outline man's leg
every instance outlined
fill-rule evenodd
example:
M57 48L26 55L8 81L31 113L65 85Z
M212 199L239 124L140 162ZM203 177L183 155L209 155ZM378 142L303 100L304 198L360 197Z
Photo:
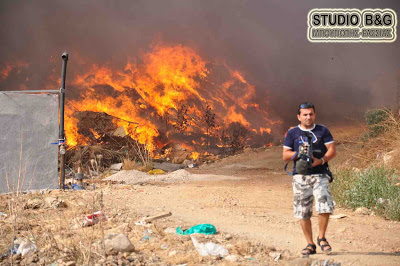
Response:
M321 213L318 215L319 231L319 239L325 238L325 235L329 220L330 214L331 213ZM327 243L328 242L322 241L321 241L320 245L326 245ZM327 246L323 249L327 250L331 247Z
M301 219L300 222L301 228L302 226L303 233L305 237L308 244L314 244L312 234L312 226L311 219Z
M312 234L312 228L310 219L312 215L313 199L313 190L312 186L307 178L301 175L295 175L293 179L294 203L294 213L296 218L300 219L300 224L307 242L307 244L311 244L315 245L313 241ZM310 254L316 253L315 252L314 248L308 247L309 251L310 250L314 252Z
M329 177L326 175L319 175L318 180L315 184L313 193L316 201L316 207L318 214L319 230L319 234L318 239L325 238L330 215L334 211L334 206L330 191L329 182ZM329 244L325 241L320 241L320 246ZM322 250L329 250L332 248L329 246L325 246Z

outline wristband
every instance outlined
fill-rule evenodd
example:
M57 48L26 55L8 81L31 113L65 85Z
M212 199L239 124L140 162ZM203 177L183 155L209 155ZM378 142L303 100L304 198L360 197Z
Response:
M325 161L323 157L321 158L322 162L321 165L325 164Z

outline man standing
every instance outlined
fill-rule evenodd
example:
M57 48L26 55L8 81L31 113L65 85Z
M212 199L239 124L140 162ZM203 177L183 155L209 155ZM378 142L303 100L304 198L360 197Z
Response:
M329 130L324 126L315 124L316 115L314 105L309 102L299 105L297 117L300 123L297 127L289 129L283 143L283 160L286 161L294 160L293 177L294 207L295 217L300 219L301 226L308 245L302 251L303 255L316 254L316 246L313 241L311 221L313 203L314 197L316 202L315 207L318 213L319 233L317 238L317 242L323 252L330 252L332 249L325 236L330 214L333 213L334 207L333 201L331 196L329 184L332 180L332 175L329 169L328 162L336 156L336 150L333 138ZM300 174L296 171L296 162L299 160L298 155L299 150L307 149L308 140L307 135L312 135L313 154L311 168L308 169L306 173Z

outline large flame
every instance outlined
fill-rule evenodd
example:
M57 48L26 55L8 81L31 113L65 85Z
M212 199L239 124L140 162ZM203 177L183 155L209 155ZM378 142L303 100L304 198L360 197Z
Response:
M271 120L267 111L268 103L265 99L257 99L255 87L247 81L243 73L231 67L225 62L216 60L208 61L202 57L193 49L187 46L158 44L154 46L146 53L136 61L129 61L124 68L116 69L106 65L93 65L87 70L81 74L73 76L68 80L68 90L79 90L80 96L73 100L67 99L65 125L67 144L73 146L89 143L89 138L78 133L78 119L75 115L77 111L85 111L104 112L117 118L114 122L116 127L124 127L125 132L141 143L149 145L151 150L167 139L176 135L171 128L181 130L184 134L193 136L190 140L186 141L186 145L204 145L210 142L208 138L213 135L204 123L205 110L211 110L215 115L215 124L221 129L226 129L232 123L239 123L255 134L263 135L272 133L270 126L276 122ZM21 61L0 68L0 81L5 80L14 70L30 65ZM60 82L55 71L48 79L49 87ZM184 121L179 121L178 117L185 117ZM193 153L193 157L198 157L198 153ZM95 137L98 132L92 132Z
M155 45L152 50L144 55L140 64L129 62L123 70L117 70L104 66L93 65L89 71L76 77L71 84L82 91L80 100L69 101L68 106L73 108L67 109L66 128L67 141L69 145L83 144L87 140L77 133L77 120L73 116L74 111L88 111L103 112L119 118L118 126L123 126L125 130L140 142L148 144L154 148L154 140L160 133L157 122L179 112L180 108L184 105L186 115L190 118L185 129L188 132L194 132L193 127L202 115L205 106L210 106L217 115L216 120L224 127L233 122L237 122L258 134L271 133L271 129L263 126L272 125L273 121L269 120L265 109L260 109L255 100L255 87L250 84L239 71L231 69L226 63L221 64L224 71L220 76L217 70L213 73L212 62L207 62L191 48L181 45L170 46L162 45ZM246 114L249 109L257 112L264 118L260 120L264 125L253 125ZM168 123L174 126L177 122L169 119ZM128 121L137 123L134 129ZM109 92L105 93L104 88ZM210 70L207 65L211 66Z

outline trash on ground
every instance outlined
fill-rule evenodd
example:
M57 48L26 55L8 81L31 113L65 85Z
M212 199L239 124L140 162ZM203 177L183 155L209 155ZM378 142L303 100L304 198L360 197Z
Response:
M13 243L13 247L9 246L7 252L2 254L0 258L3 259L8 257L8 256L17 254L17 253L20 243L17 238L15 238Z
M71 187L71 189L76 190L85 190L84 186L80 184L72 184Z
M166 172L164 170L160 169L154 169L152 170L151 170L147 173L151 175L165 174Z
M90 226L95 224L99 222L100 221L106 221L108 220L106 216L100 211L96 211L98 212L94 212L92 215L88 215L86 216L82 226Z
M143 232L143 236L141 240L139 241L141 242L150 241L150 238L152 234L153 236L153 231L150 229L148 229Z
M166 213L165 213L154 216L148 217L144 217L139 221L135 223L136 225L149 226L148 224L153 221L159 219L171 216L173 214L170 212Z
M20 242L16 255L17 254L21 254L23 257L28 254L37 250L37 246L31 241L27 239L25 239Z
M0 220L7 218L8 215L6 213L2 212L0 212Z
M198 165L194 163L190 164L188 164L188 168L193 168L198 167Z
M179 235L188 235L196 233L208 235L212 234L216 234L216 229L214 225L210 224L201 224L194 226L187 230L183 230L179 227L177 227L176 232Z
M200 244L194 236L190 236L194 246L198 252L201 256L210 256L208 255L215 256L228 256L229 254L228 250L224 247L220 245L216 244L212 242L209 242L205 244L201 243Z

